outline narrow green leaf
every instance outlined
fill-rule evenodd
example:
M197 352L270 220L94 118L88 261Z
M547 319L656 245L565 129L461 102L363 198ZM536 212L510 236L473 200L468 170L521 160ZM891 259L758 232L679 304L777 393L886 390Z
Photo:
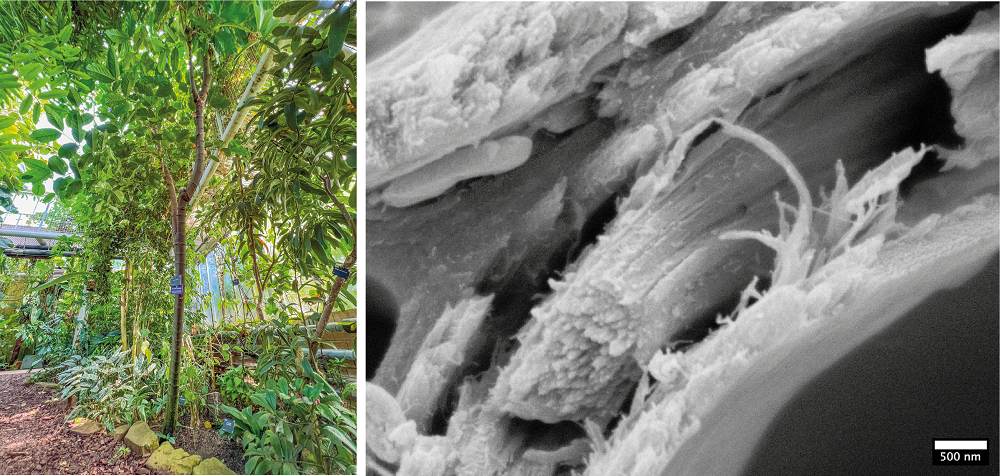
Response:
M32 98L30 95L26 95L21 102L19 109L19 113L23 115L29 111L32 104Z
M69 92L65 90L60 90L51 90L40 93L36 96L40 99L44 99L63 98L67 96Z
M59 38L63 43L68 42L71 36L73 30L72 25L67 25L61 30L59 34Z
M25 145L15 144L5 144L0 146L0 153L6 154L22 152L31 148Z

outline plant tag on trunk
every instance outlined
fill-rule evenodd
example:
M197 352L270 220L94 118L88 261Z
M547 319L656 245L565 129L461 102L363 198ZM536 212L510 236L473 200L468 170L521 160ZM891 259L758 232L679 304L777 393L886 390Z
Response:
M178 404L182 406L186 405L186 399L184 396L180 396L178 402Z
M222 428L221 432L226 433L233 434L234 428L234 420L230 418L226 418L223 422Z
M334 274L338 277L342 278L346 280L350 277L350 270L339 265L334 267Z
M170 278L170 294L174 295L178 295L183 294L183 287L182 276L178 275Z

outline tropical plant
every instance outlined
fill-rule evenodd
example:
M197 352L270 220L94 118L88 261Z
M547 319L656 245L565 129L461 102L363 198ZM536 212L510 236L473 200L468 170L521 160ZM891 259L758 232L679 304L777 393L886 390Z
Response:
M60 398L67 399L75 395L78 400L77 406L66 416L67 421L81 415L104 423L109 429L120 423L132 423L136 421L151 421L157 413L154 409L153 402L163 385L166 368L160 361L147 359L143 356L132 361L128 352L119 351L109 356L97 355L91 357L71 356L61 366L63 370L58 374L58 381L64 387Z

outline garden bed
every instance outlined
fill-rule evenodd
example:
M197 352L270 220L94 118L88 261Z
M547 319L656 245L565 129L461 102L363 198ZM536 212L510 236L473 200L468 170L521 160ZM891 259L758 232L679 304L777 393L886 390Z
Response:
M28 374L20 371L0 372L0 474L160 474L145 467L146 458L125 454L121 443L116 443L110 434L81 435L71 432L64 419L70 410L56 390L37 385L24 385ZM243 474L245 461L242 448L237 440L219 435L217 429L187 428L191 415L185 415L178 419L182 429L176 440L176 444L192 454L199 454L205 459L216 457L238 474ZM194 444L193 433L198 432L198 443ZM161 431L155 424L154 431Z

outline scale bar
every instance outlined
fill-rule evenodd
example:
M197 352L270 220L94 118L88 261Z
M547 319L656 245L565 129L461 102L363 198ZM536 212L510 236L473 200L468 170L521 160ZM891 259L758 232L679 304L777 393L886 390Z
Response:
M934 450L987 450L988 440L942 440L934 439Z

